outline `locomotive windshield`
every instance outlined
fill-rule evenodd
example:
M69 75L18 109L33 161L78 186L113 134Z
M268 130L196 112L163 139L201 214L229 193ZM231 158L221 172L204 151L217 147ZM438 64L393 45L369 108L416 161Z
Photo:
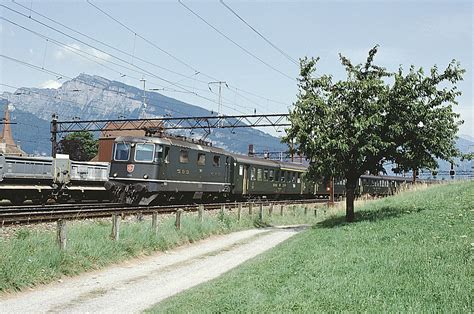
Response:
M154 144L137 144L135 148L135 161L153 162L154 152Z
M130 157L130 144L126 143L116 143L115 149L114 160L119 161L128 161Z

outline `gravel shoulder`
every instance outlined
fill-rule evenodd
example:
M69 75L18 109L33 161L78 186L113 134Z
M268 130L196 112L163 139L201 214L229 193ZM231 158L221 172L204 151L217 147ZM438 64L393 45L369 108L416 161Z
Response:
M23 292L0 298L0 313L17 312L139 312L144 310L166 298L197 285L215 278L244 262L258 255L284 241L302 230L304 226L277 228L253 229L216 237L202 241L190 246L183 247L164 253L160 253L150 256L77 277L65 279L61 282L37 288L37 290Z

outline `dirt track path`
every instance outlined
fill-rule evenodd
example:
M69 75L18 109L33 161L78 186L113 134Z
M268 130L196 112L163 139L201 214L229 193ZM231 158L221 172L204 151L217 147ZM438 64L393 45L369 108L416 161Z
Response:
M301 231L303 227L256 229L243 231L202 241L194 245L176 249L167 253L159 253L155 255L74 278L69 278L60 283L48 285L37 290L20 293L6 298L0 298L0 313L13 312L139 312L168 297L214 278L271 248Z

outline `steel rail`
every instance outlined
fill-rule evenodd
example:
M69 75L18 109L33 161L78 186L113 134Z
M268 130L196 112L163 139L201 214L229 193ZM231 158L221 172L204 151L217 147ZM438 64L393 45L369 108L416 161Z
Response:
M53 211L70 209L73 210L92 208L105 208L110 207L123 206L123 204L117 203L96 203L90 202L92 203L78 203L56 204L34 205L26 205L4 206L0 206L0 214L9 213L34 212L32 211Z
M240 204L247 207L251 204L259 206L261 204L264 206L271 204L278 205L310 204L319 203L327 203L327 200L317 199L305 199L301 200L275 201L243 202L213 203L209 204L196 204L153 206L125 206L121 204L118 206L96 207L82 207L78 209L70 209L60 208L44 210L43 207L36 208L36 211L24 211L0 212L0 226L19 225L38 223L53 222L61 219L66 220L76 220L92 218L98 218L109 217L115 214L127 216L136 214L149 215L154 213L163 214L169 214L174 213L179 209L189 212L198 211L198 206L203 205L205 210L218 210L223 205L230 209L235 209Z

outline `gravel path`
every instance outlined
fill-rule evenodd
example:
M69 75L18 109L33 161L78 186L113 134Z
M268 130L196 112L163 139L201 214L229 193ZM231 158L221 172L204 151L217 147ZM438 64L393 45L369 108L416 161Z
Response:
M62 282L41 287L34 291L23 292L7 297L0 298L0 313L19 312L139 312L170 296L217 277L231 269L271 248L301 231L304 227L295 227L260 229L247 230L202 241L196 244L132 261L78 277L66 279Z

